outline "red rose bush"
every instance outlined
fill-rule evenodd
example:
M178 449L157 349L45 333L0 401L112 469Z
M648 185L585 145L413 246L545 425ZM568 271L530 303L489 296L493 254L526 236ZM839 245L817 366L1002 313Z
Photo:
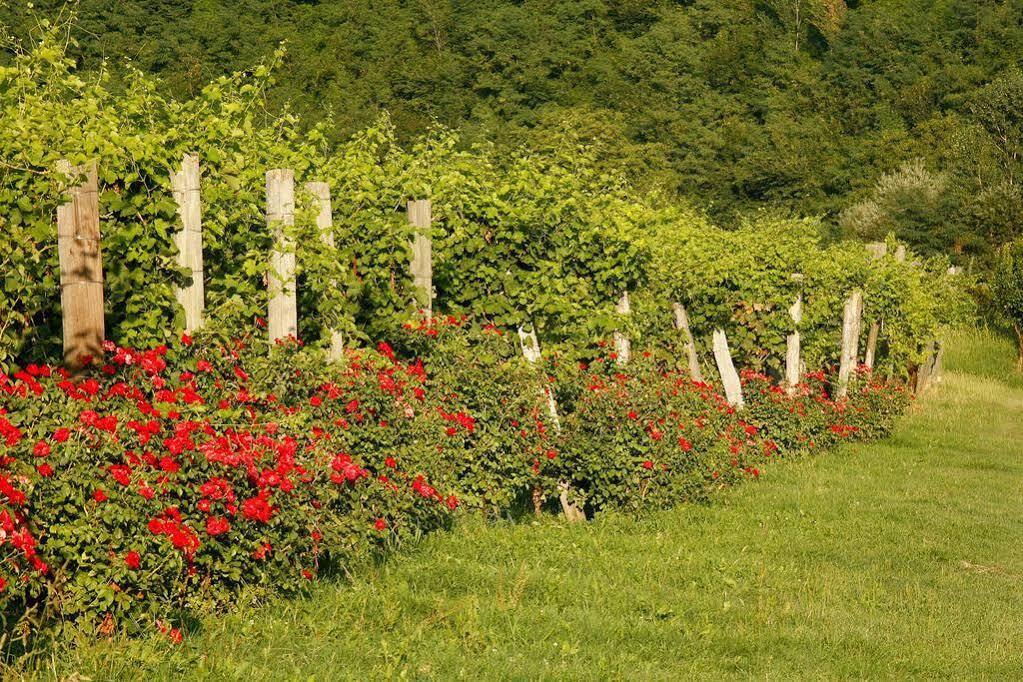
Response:
M633 512L704 498L727 483L758 476L774 458L884 433L909 400L903 388L859 373L847 398L833 400L824 374L811 375L790 394L763 375L744 374L747 407L736 411L710 384L694 383L645 353L623 368L598 347L585 362L550 361L540 368L523 360L515 333L454 318L406 325L401 336L372 350L351 350L337 363L293 340L270 347L249 339L225 340L214 335L142 351L108 345L80 377L50 366L30 365L0 380L0 600L7 623L93 622L101 632L161 630L176 638L174 624L199 609L230 603L242 592L295 594L319 576L346 570L359 561L449 524L454 515L467 511L492 517L558 508L560 494L590 514L612 509ZM558 420L550 412L546 390L556 398Z

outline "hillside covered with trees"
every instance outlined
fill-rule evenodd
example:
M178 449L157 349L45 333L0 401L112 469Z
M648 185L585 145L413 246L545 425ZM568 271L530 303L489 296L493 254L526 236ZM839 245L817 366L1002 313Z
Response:
M172 95L192 96L209 78L254 66L284 42L288 49L269 100L277 106L291 105L309 123L329 118L338 140L388 112L402 137L412 137L437 124L460 129L463 140L542 146L546 135L567 128L596 143L606 164L626 168L637 185L680 194L727 224L742 212L768 206L804 215L822 215L832 232L874 239L892 231L924 253L954 253L965 264L1020 233L1023 199L1018 181L1023 147L1023 0L545 0L152 0L143 4L114 0L39 0L30 3L0 2L0 18L9 46L31 34L41 19L64 20L74 13L74 49L86 71L106 66L117 81L128 64L159 76Z

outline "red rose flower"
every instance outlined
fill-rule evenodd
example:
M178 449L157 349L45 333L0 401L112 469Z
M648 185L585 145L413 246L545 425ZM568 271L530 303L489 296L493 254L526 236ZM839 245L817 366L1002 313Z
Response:
M41 477L48 477L52 475L53 471L52 467L48 464L45 463L37 466L37 471Z
M243 501L241 507L243 514L246 518L259 521L262 523L268 523L273 515L273 509L269 503L261 496L257 496Z
M382 518L377 518L374 524L377 531L384 531L388 526L387 521Z
M100 503L106 501L108 498L104 491L101 489L96 489L93 494L93 498L95 501Z
M137 570L140 566L140 554L136 551L133 550L128 552L125 556L125 562L129 568L133 570Z
M211 517L207 519L206 528L208 534L215 537L227 533L230 529L230 523L225 519L221 517Z
M121 485L126 486L130 484L131 468L126 465L113 465L109 467L109 471L112 477Z

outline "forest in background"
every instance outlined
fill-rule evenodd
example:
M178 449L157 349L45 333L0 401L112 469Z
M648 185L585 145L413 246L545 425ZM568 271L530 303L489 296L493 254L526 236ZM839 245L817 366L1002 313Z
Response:
M411 138L438 124L460 130L465 143L490 139L498 145L538 147L569 130L594 144L602 163L624 169L638 187L678 194L725 225L758 208L822 217L831 234L876 239L892 231L922 253L949 253L961 263L986 262L997 246L1021 234L1023 199L1018 179L1023 161L1023 0L617 0L146 0L81 0L70 5L63 0L0 0L0 28L7 55L45 19L73 22L74 52L84 70L108 69L114 81L129 76L128 65L158 76L171 95L190 97L214 76L253 67L284 42L288 48L269 99L273 107L290 106L309 123L327 120L337 141L388 113L401 137Z

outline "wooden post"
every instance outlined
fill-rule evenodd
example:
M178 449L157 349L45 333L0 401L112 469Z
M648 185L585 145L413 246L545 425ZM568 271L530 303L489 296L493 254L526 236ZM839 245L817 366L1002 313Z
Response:
M534 330L526 332L523 326L519 326L518 332L521 348L524 356L531 364L538 365L541 359L541 353L537 337ZM545 382L541 387L541 392L545 397L548 407L548 411L552 421L555 431L560 432L560 422L556 402L554 396Z
M866 349L865 350L864 363L868 368L873 369L875 364L877 343L879 337L881 320L876 318L871 320L871 325L868 334ZM887 244L883 242L874 242L866 245L866 248L872 259L877 260L883 258L887 252Z
M941 341L935 341L936 350L934 354L934 359L932 369L931 378L934 383L941 383L943 380L943 367L944 345Z
M312 197L318 210L316 218L316 224L323 242L332 251L335 245L333 230L332 207L329 184L325 182L307 182L305 186L306 190ZM337 360L343 357L344 351L344 336L338 329L331 328L330 333L330 348L327 356L332 360ZM332 283L333 287L337 287L337 283Z
M407 209L408 219L415 229L412 245L412 254L410 268L413 279L423 311L428 319L432 318L433 285L432 280L432 238L430 233L432 222L432 205L430 200L415 200L408 202Z
M934 354L934 359L931 379L936 383L942 382L944 366L943 364L944 352L944 343L940 340L935 340L936 350ZM950 266L947 270L948 276L960 276L963 272L963 268L959 266Z
M82 369L86 356L100 360L103 354L102 345L105 334L102 263L98 197L98 169L95 162L80 168L73 168L68 162L61 162L57 169L66 176L83 176L80 184L70 189L70 200L57 209L57 231L60 274L64 359L67 366L74 371Z
M618 365L625 365L629 363L631 358L631 343L629 339L623 332L616 330L613 335L616 354L617 356L616 361ZM627 317L631 312L629 293L625 291L617 303L615 310L619 315Z
M183 158L180 170L171 175L172 192L178 207L178 211L181 221L181 229L174 235L174 241L178 251L178 266L190 272L191 281L187 286L176 289L176 299L184 310L185 324L185 331L191 333L203 325L204 299L204 270L203 261L201 196L200 191L200 168L198 155L186 154Z
M850 377L855 368L858 357L858 345L861 326L861 319L863 304L862 292L855 290L849 297L844 305L841 352L837 391L837 398L847 395Z
M704 380L700 366L693 335L692 335L686 310L681 302L674 302L673 307L676 329L682 333L684 347L687 358L688 368L691 379L695 382L703 382Z
M915 393L919 394L925 391L929 387L932 377L936 360L936 342L933 340L926 345L924 360L920 365L917 372L915 388Z
M880 330L880 322L877 320L873 320L868 333L867 344L864 359L865 366L872 370L874 368L876 351Z
M538 365L541 359L541 352L535 330L531 328L528 333L523 326L518 326L518 332L521 348L524 356L530 364ZM585 512L569 500L570 485L566 480L558 483L559 493L559 499L565 519L571 523L586 521ZM548 409L555 431L560 433L561 427L555 398L545 377L541 376L541 393L547 401Z
M803 302L801 293L798 293L795 301L788 311L793 323L793 332L787 336L786 374L787 391L791 394L800 381L801 339L799 328L802 318L802 310Z
M906 249L905 245L899 244L896 248L894 256L895 261L901 263L905 262L906 256Z
M873 242L865 245L865 248L873 259L879 259L883 257L887 254L887 244L884 242Z
M267 221L273 233L275 243L270 262L268 328L271 342L290 336L297 336L296 258L294 240L287 233L294 224L295 198L294 193L294 172L289 169L275 169L266 172Z
M713 351L728 403L733 407L742 408L744 404L739 376L734 366L730 353L725 332L720 329L713 332Z

